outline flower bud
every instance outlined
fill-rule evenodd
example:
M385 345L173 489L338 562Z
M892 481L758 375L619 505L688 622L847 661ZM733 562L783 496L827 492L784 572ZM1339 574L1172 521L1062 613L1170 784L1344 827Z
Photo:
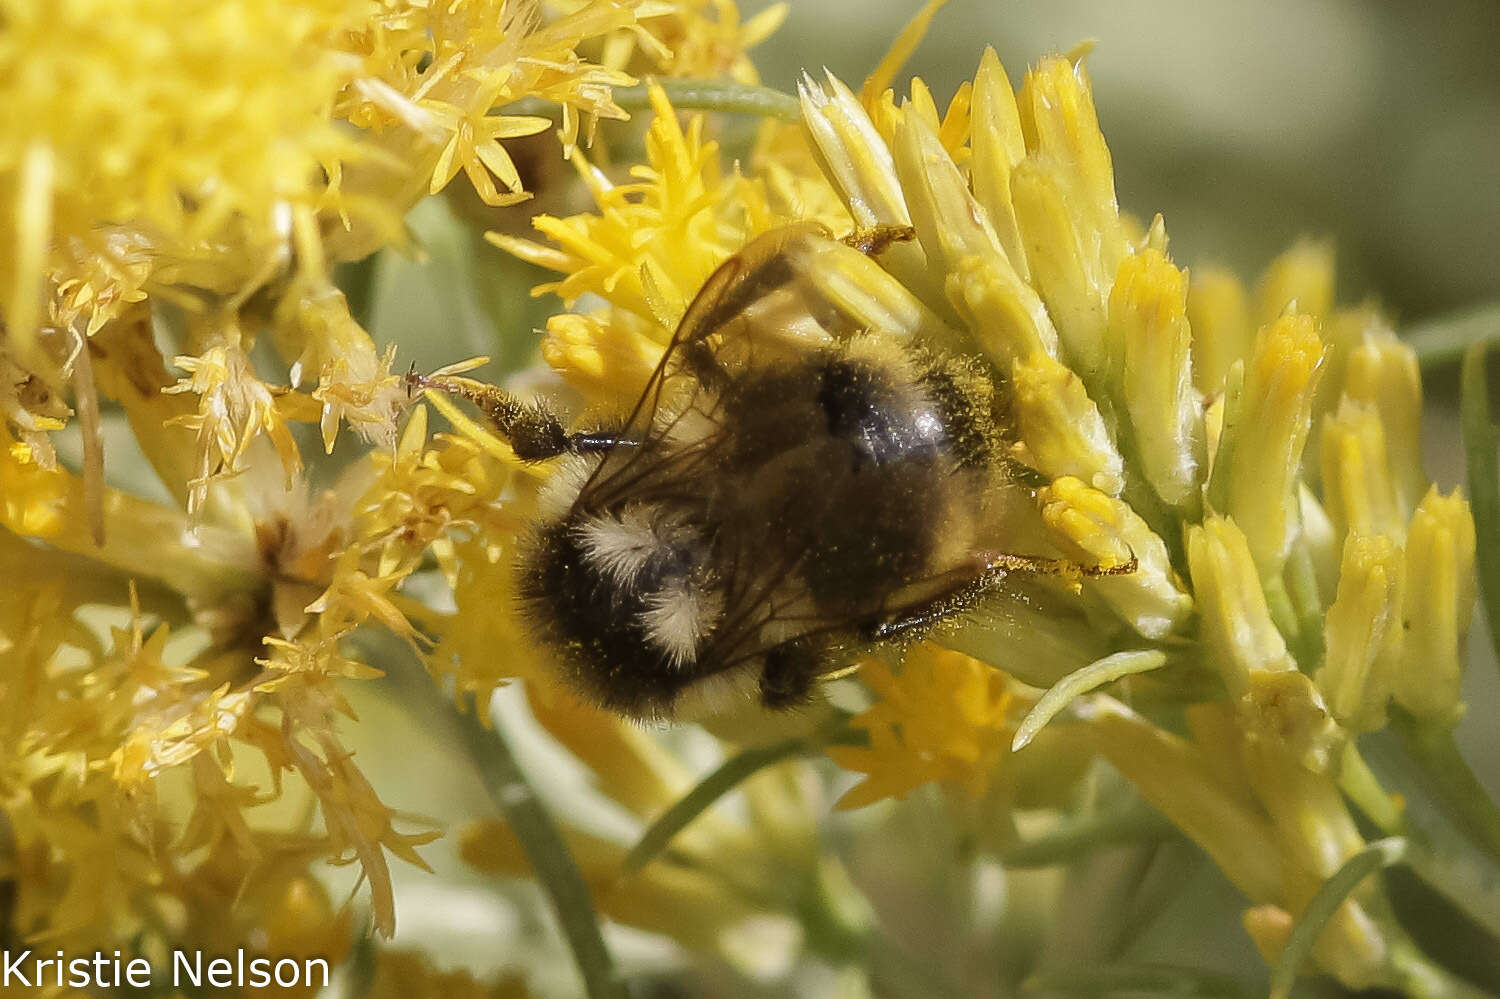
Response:
M1192 612L1193 602L1174 577L1165 544L1127 504L1087 485L1075 478L1061 478L1038 492L1043 517L1064 552L1085 565L1119 565L1134 557L1138 562L1136 572L1084 581L1084 585L1100 596L1120 617L1145 638L1160 639L1180 628Z
M1289 310L1302 314L1318 317L1327 315L1332 308L1334 280L1334 256L1331 243L1303 239L1281 254L1268 266L1257 287L1256 320L1262 324L1271 324Z
M1222 392L1226 376L1234 362L1248 360L1255 330L1251 326L1246 292L1238 278L1224 270L1195 268L1188 291L1187 314L1192 333L1193 375L1194 383L1205 396Z
M1134 445L1144 467L1145 476L1162 500L1171 506L1180 507L1196 501L1202 465L1203 430L1200 400L1191 382L1190 331L1186 314L1187 276L1157 250L1148 249L1123 261L1109 299L1109 334L1113 351L1123 356L1122 384L1125 407L1131 423Z
M1343 391L1345 397L1371 405L1378 411L1385 431L1386 449L1398 506L1402 516L1409 516L1428 486L1421 462L1421 435L1422 395L1420 374L1415 353L1386 328L1366 334L1363 342L1352 350L1347 357Z
M1012 173L1011 188L1031 274L1059 328L1068 359L1091 387L1113 361L1104 347L1107 297L1121 262L1130 249L1117 209L1111 159L1099 128L1087 75L1081 64L1062 57L1050 57L1028 73L1017 103L1029 155Z
M1237 399L1230 400L1219 447L1212 494L1221 510L1232 517L1245 539L1263 578L1269 578L1279 573L1296 526L1295 486L1309 429L1312 403L1322 360L1322 346L1312 317L1290 314L1261 329ZM1225 488L1218 488L1219 474L1225 475Z
M1037 468L1052 479L1073 476L1110 495L1117 496L1124 487L1123 460L1115 446L1102 417L1077 374L1067 366L1045 354L1035 354L1028 358L1016 360L1012 370L1013 405L1017 426Z
M1404 557L1394 540L1382 535L1368 536L1352 533L1345 540L1336 598L1327 613L1324 631L1325 657L1316 679L1335 719L1352 731L1372 731L1385 726L1387 706L1401 661L1404 631L1402 624Z
M1473 614L1475 598L1474 572L1476 537L1469 505L1456 490L1445 497L1433 486L1423 498L1411 520L1406 543L1406 583L1403 620L1405 643L1395 691L1398 703L1420 719L1452 724L1462 714L1461 675L1464 663L1463 647Z
M823 85L805 73L798 87L804 119L831 179L843 195L858 226L907 225L910 219L890 151L857 98L841 81L829 74Z
M1383 534L1399 540L1404 533L1388 456L1384 424L1375 406L1345 397L1335 412L1325 418L1320 443L1324 505L1340 536L1351 532L1366 535Z
M975 196L984 209L1011 265L1023 281L1030 276L1011 193L1011 173L1027 154L1015 97L1004 69L993 48L987 47L975 79L971 117L972 183Z
M1187 549L1194 597L1199 611L1201 640L1206 648L1208 662L1220 670L1232 695L1246 693L1252 671L1284 671L1296 669L1283 637L1272 621L1256 567L1245 536L1233 519L1210 514L1201 526L1193 526L1188 530Z

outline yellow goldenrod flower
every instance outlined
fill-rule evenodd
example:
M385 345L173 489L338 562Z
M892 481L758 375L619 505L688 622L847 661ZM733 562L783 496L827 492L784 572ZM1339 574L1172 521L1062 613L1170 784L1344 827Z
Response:
M669 4L650 5L638 13L639 27L636 31L618 34L607 43L606 64L632 70L627 51L637 49L648 58L652 71L658 75L706 79L725 78L748 84L760 83L758 71L747 53L774 33L785 20L789 7L784 3L771 4L744 22L733 0L676 0Z
M1345 396L1336 411L1324 419L1321 438L1324 505L1341 538L1351 533L1382 534L1399 539L1404 535L1405 527L1399 509L1383 421L1375 406Z
M1255 295L1256 305L1254 320L1261 325L1271 324L1288 312L1312 316L1329 315L1334 300L1334 254L1330 243L1303 239L1273 260L1259 281Z
M867 775L838 801L837 808L852 809L889 797L903 797L920 784L937 781L954 784L976 798L985 788L1010 745L1020 704L1005 675L961 653L923 644L907 656L899 674L894 674L879 660L866 660L860 673L879 700L852 720L853 726L869 734L869 747L834 747L828 755L846 769Z
M1121 389L1143 475L1164 502L1174 507L1196 503L1196 492L1202 472L1202 409L1191 379L1190 332L1187 315L1187 276L1156 250L1148 249L1123 261L1109 299L1109 337L1121 368Z
M954 306L973 329L980 347L1002 367L1056 359L1059 347L1056 331L1039 297L1007 260L993 253L962 256L956 261L953 274L949 275L947 293Z
M198 357L177 357L173 362L190 376L164 391L170 393L192 392L199 396L198 414L176 418L176 425L193 430L197 438L197 473L192 480L188 503L189 512L194 512L207 497L207 489L216 476L240 471L251 443L262 433L269 435L289 481L301 468L301 458L285 417L280 413L270 388L256 377L242 348L219 346Z
M122 0L0 0L0 199L0 572L19 583L0 608L0 936L95 949L255 946L339 960L350 952L356 919L315 873L321 863L356 865L375 929L389 936L398 912L391 857L424 868L418 849L439 833L408 818L345 744L358 682L381 674L362 642L391 637L457 695L485 697L517 677L550 746L584 767L613 824L603 831L570 812L556 822L603 914L770 981L806 952L841 967L870 948L873 922L820 833L821 787L800 754L837 730L829 758L859 778L835 807L850 810L937 782L1007 839L1023 801L1008 755L1027 706L1058 722L1016 762L1046 774L1046 810L1084 798L1081 774L1101 755L1212 858L1246 897L1245 927L1271 961L1322 884L1365 846L1343 797L1356 735L1385 725L1388 700L1433 727L1456 721L1477 541L1467 504L1423 479L1416 360L1372 307L1335 311L1331 248L1305 241L1272 263L1253 295L1226 274L1178 268L1159 215L1147 227L1122 216L1082 54L1044 58L1015 90L992 49L945 104L918 77L898 96L893 79L940 2L929 3L858 92L832 76L800 81L801 123L764 123L745 157L706 114L682 118L655 84L642 162L628 163L595 119L626 117L611 91L647 73L759 81L747 53L782 22L783 4L744 20L732 0ZM734 320L808 342L885 337L956 357L989 394L1005 469L975 519L985 542L1039 571L942 591L965 615L908 646L886 642L858 673L871 701L851 716L831 707L662 735L558 691L520 615L514 561L549 487L547 470L444 397L412 398L418 386L482 388L463 361L424 379L374 342L332 276L336 267L404 243L407 210L459 179L491 210L527 199L516 143L554 128L590 210L533 217L536 240L490 232L489 242L556 275L539 289L585 311L551 317L540 353L586 407L628 412L705 279L756 235L781 228L787 280ZM1342 902L1312 952L1317 967L1350 988L1402 985L1408 944L1377 883ZM755 759L767 734L780 756L651 855L628 840L675 816L706 768ZM375 995L524 994L385 950L374 956ZM105 423L128 430L166 491L161 503L105 483L99 445ZM516 827L484 821L464 833L462 857L483 871L532 876ZM297 423L341 455L372 442L323 487ZM75 474L51 443L76 412L85 459ZM1143 671L1128 709L1100 688Z
M1221 392L1233 364L1249 358L1255 329L1251 323L1247 293L1237 276L1216 268L1195 269L1189 286L1186 310L1192 334L1192 362L1194 384L1205 396Z
M920 79L899 99L889 86L912 37L904 36L859 94L832 76L799 86L805 127L825 177L800 176L801 190L836 191L855 230L910 225L915 235L869 260L827 240L788 239L787 266L832 318L796 324L774 304L762 307L799 336L903 336L985 360L1000 390L1015 456L1045 482L1020 473L995 533L1023 551L1058 552L1086 568L1137 559L1133 573L1081 581L1082 598L1054 580L1006 579L1018 599L981 602L967 623L937 629L932 639L1045 686L1128 647L1149 663L1173 662L1149 681L1170 684L1179 663L1199 663L1224 683L1189 709L1191 739L1180 738L1099 694L1069 706L1098 748L1159 808L1206 849L1250 900L1245 924L1271 960L1321 884L1364 846L1342 800L1337 771L1350 733L1380 727L1391 694L1409 710L1449 715L1457 700L1447 680L1429 708L1406 705L1401 683L1415 664L1409 621L1416 558L1441 579L1423 584L1426 637L1450 677L1472 593L1462 508L1425 500L1409 532L1402 520L1421 485L1414 360L1371 308L1335 311L1330 247L1304 241L1271 264L1254 294L1221 271L1188 275L1171 261L1161 218L1144 231L1119 216L1110 161L1080 58L1046 58L1015 93L992 51L944 111ZM537 222L551 246L495 236L500 245L563 275L550 287L570 301L592 291L610 308L552 320L547 359L590 399L631 399L701 277L756 232L794 219L760 187L765 169L789 190L789 168L755 164L726 181L694 118L684 131L659 92L644 184L613 186L579 159L598 212ZM1014 727L1016 688L976 658L921 643L895 662L867 662L860 677L877 699L852 721L870 744L829 749L835 762L864 776L839 807L901 796L932 780L977 797L993 779ZM1342 904L1312 953L1318 966L1352 987L1404 981L1404 939L1375 887ZM658 248L669 223L689 238L671 259ZM849 226L819 200L818 220L839 234ZM613 852L581 841L579 847L607 871ZM1303 452L1317 429L1322 483ZM660 794L653 777L631 797Z
M1375 407L1385 434L1386 454L1397 495L1398 510L1403 517L1409 517L1427 488L1427 480L1422 470L1421 447L1422 390L1416 356L1388 328L1377 326L1362 337L1362 341L1348 352L1342 380L1343 397Z
M1251 696L1250 709L1233 712L1220 705L1203 705L1189 714L1192 741L1165 732L1110 698L1096 698L1079 708L1097 745L1139 790L1213 857L1218 866L1247 897L1262 904L1246 911L1246 925L1271 961L1286 943L1285 931L1316 890L1361 843L1337 789L1325 776L1307 770L1300 757L1276 732L1307 725L1307 718L1322 718L1305 677L1293 672L1261 675L1266 688ZM1368 984L1398 977L1389 964L1388 932L1358 900L1350 899L1341 905L1313 950L1317 962L1343 980Z
M1175 580L1165 544L1126 503L1093 489L1074 478L1060 478L1038 492L1042 515L1063 550L1084 565L1121 565L1135 557L1138 566L1134 573L1088 581L1084 585L1101 597L1126 622L1144 637L1160 640L1183 626L1192 611L1193 601Z
M1110 495L1119 495L1124 487L1124 464L1104 421L1076 371L1044 354L1017 360L1012 369L1012 391L1018 429L1037 468L1054 479L1075 477Z
M1295 666L1283 638L1272 621L1246 537L1233 519L1213 515L1188 531L1187 554L1202 631L1202 639L1209 663L1220 672L1232 694L1245 692L1252 672L1294 670Z
M465 607L513 543L533 481L485 434L430 440L419 417L392 453L353 463L331 490L309 496L292 423L320 423L326 449L346 421L366 439L390 445L409 393L390 353L377 350L328 276L333 265L403 241L406 210L462 173L485 202L511 203L525 196L505 142L549 127L549 119L502 111L525 97L562 106L562 141L574 143L582 116L623 117L609 90L633 78L585 57L579 47L638 28L635 0L587 0L546 16L534 0L167 4L137 0L107 10L91 0L13 0L0 9L0 94L6 101L0 194L7 201L0 272L0 414L1 557L10 578L35 582L25 599L0 601L0 683L10 720L0 727L0 796L6 801L2 868L15 901L5 931L106 948L131 937L157 949L190 939L189 926L250 897L244 886L187 865L201 846L224 871L290 852L286 862L254 870L279 926L289 925L315 861L358 862L373 894L373 924L388 935L396 918L387 855L414 862L431 832L406 833L342 746L335 718L350 711L338 682L377 675L346 643L354 629L372 625L420 644L410 611L427 627L444 622L400 592L431 551ZM141 450L172 499L163 505L104 485L97 443L99 401L119 403ZM81 478L56 467L48 437L70 417L69 399L80 412L87 461ZM319 830L292 829L261 806L290 795L321 814ZM476 652L460 687L488 690L519 670ZM84 622L88 604L128 611L130 624L98 636ZM719 7L719 23L743 45L769 29L773 16L739 28L732 7ZM172 372L154 344L158 334L180 341ZM273 344L285 371L267 372L257 341ZM691 46L705 52L705 29L689 27ZM228 929L215 947L243 943ZM679 58L658 40L658 57Z
M825 86L804 75L799 87L805 122L814 142L824 159L832 183L842 196L857 226L871 228L882 225L909 225L911 220L895 169L892 153L859 100L845 84L829 74Z
M1015 96L994 48L986 48L975 78L971 120L972 173L975 197L983 206L1011 266L1024 281L1030 276L1011 191L1012 173L1027 153Z
M1128 248L1116 203L1111 159L1097 123L1091 90L1080 61L1050 56L1029 72L1017 99L1028 155L1012 174L1012 194L1033 279L1058 325L1066 357L1092 389L1107 375L1111 362L1105 331L1109 291Z
M1287 315L1261 329L1245 371L1243 385L1229 397L1216 460L1215 479L1223 475L1226 489L1219 495L1216 481L1211 487L1210 500L1237 523L1263 577L1278 575L1296 531L1295 487L1310 426L1313 399L1324 352L1313 317L1305 315Z

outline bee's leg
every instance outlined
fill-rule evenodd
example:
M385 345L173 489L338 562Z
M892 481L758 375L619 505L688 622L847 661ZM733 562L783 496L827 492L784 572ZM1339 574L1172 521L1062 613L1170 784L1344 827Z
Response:
M862 635L867 641L878 642L893 639L916 632L924 631L950 616L957 610L967 604L962 601L941 600L910 611L898 617L885 619L874 622L864 629Z
M482 411L497 432L509 442L518 457L525 461L541 461L566 454L606 451L618 445L632 445L636 442L606 431L568 433L559 417L540 402L523 402L507 391L472 379L450 376L425 376L412 372L406 376L409 387L437 390L466 399Z
M903 612L899 616L878 620L865 630L865 637L872 641L883 641L928 628L972 605L1008 576L1013 574L1052 575L1076 579L1131 574L1139 568L1139 561L1133 553L1126 562L1109 565L1088 565L1065 559L997 552L987 552L982 555L982 569L967 582L941 597Z
M793 707L808 701L821 666L817 650L807 641L791 641L770 649L765 655L759 687L760 698L763 705L773 709Z
M866 228L858 228L842 240L847 245L868 256L877 256L894 243L908 241L915 238L915 229L910 226L880 224Z

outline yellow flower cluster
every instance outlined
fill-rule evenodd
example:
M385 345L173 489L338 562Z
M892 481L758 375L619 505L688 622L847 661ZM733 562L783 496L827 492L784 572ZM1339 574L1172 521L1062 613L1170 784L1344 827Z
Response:
M1017 699L1005 675L964 654L923 644L905 658L900 673L895 675L881 662L872 660L863 665L860 676L879 700L850 723L868 734L868 746L830 747L829 756L843 768L868 775L840 799L837 808L856 808L889 797L903 797L917 786L932 781L951 783L977 799L1000 768L1015 733Z
M391 352L377 349L331 278L333 266L403 242L405 212L459 175L491 206L528 197L505 141L551 128L554 119L513 109L555 110L564 148L596 117L625 118L611 94L638 67L745 73L744 49L774 27L776 11L742 25L734 7L590 0L545 9L537 0L339 0L193 3L8 0L0 4L0 149L0 375L0 559L14 588L0 604L0 879L6 883L5 932L79 947L229 945L289 927L287 890L317 910L319 953L338 956L353 928L305 879L313 862L357 863L370 887L374 926L389 936L396 917L387 858L422 864L414 849L437 833L404 831L340 741L335 720L351 714L340 682L377 675L349 641L366 624L391 632L461 675L459 688L487 692L525 664L495 662L480 626L433 639L447 621L400 591L433 557L461 609L498 600L533 476L479 428L430 441L422 408L397 440L397 417L411 402ZM327 490L307 487L296 424L318 424L329 451L343 423L390 448L351 464ZM163 503L105 484L101 425L118 411L167 496ZM74 416L84 444L81 474L60 466L51 439Z
M642 71L758 81L746 52L781 22L780 4L744 22L730 0L230 0L0 1L0 200L0 570L23 582L0 606L0 869L8 933L81 947L227 948L252 937L281 952L344 956L353 925L308 871L318 860L359 865L381 933L395 928L390 856L421 866L416 849L438 833L405 828L339 739L348 681L376 676L355 638L392 635L458 692L487 697L511 678L527 678L532 713L629 819L646 829L694 787L687 769L641 730L553 691L514 614L512 559L546 473L441 396L412 406L411 385L355 318L331 271L403 240L405 212L459 177L492 209L528 197L507 143L553 127L595 209L532 220L541 240L491 232L491 243L559 276L536 290L588 308L549 319L542 357L588 404L614 409L634 401L707 275L754 236L790 222L914 231L875 260L835 241L795 246L793 267L859 329L909 337L988 364L1007 411L1015 465L1032 471L1007 513L1019 552L1133 571L1011 581L1016 599L861 669L870 704L844 720L832 761L864 777L837 805L854 808L934 783L978 799L1007 777L1009 747L1065 723L1209 854L1250 901L1245 926L1271 960L1323 882L1365 846L1341 794L1363 769L1352 737L1401 719L1434 731L1453 726L1474 595L1475 528L1464 499L1429 485L1422 470L1416 361L1374 309L1336 309L1328 248L1304 242L1273 263L1252 293L1228 274L1179 268L1159 217L1146 227L1121 214L1082 56L1044 58L1016 90L992 50L943 110L919 79L900 100L889 86L937 4L930 4L858 94L835 77L801 82L801 123L765 123L744 163L726 164L711 118L679 116L655 84L643 163L615 172L607 148L584 149L596 119L625 117L612 92ZM821 799L801 763L781 762L744 783L744 817L706 811L642 866L619 841L570 825L562 833L605 915L724 958L751 976L780 975L805 945L841 956L865 946L869 921L817 836ZM1410 951L1378 887L1342 903L1312 956L1350 988L1405 985ZM118 411L165 492L158 502L106 483L100 429ZM315 493L306 483L299 425L315 425L328 452L345 424L382 445ZM380 955L374 994L494 993L468 975L440 976L414 955ZM514 829L483 822L464 836L464 858L483 870L521 874L527 867ZM59 465L51 441L77 415L82 472ZM1187 705L1185 735L1148 718L1156 694ZM1146 695L1131 709L1113 696L1126 682ZM428 404L453 428L430 433Z

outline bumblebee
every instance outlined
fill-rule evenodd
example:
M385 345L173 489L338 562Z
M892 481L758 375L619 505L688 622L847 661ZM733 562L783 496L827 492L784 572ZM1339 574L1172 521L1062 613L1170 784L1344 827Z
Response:
M599 706L642 719L713 713L747 694L769 709L785 709L808 701L816 683L860 649L901 638L964 610L1011 572L1063 572L1068 562L1001 552L988 545L994 498L1015 489L994 383L982 363L856 325L816 286L805 263L810 253L857 251L874 257L912 232L895 227L856 234L840 242L817 223L797 223L760 236L714 271L693 300L633 411L614 428L571 434L548 408L466 380L413 377L418 385L463 394L480 406L522 459L557 462L517 564L523 616L540 642L554 652L566 682ZM1070 567L1085 575L1131 571L1121 567Z

